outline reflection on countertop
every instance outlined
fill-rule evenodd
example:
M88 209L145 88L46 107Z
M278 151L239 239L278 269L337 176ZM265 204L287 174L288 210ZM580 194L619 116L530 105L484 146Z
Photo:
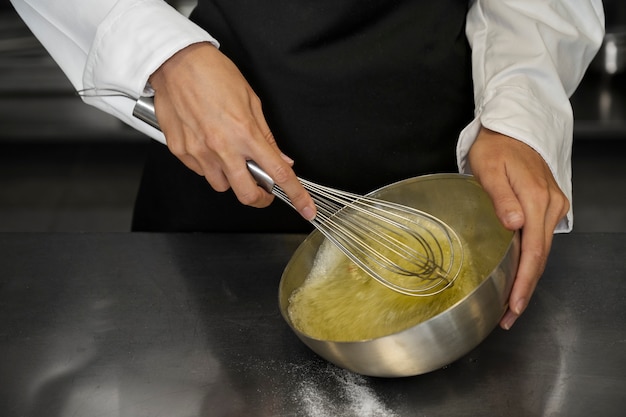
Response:
M625 266L622 255L626 234L574 234L556 237L550 259L526 312L509 333L496 328L489 337L467 355L442 369L412 378L374 378L358 376L322 360L300 342L281 317L276 300L278 281L287 262L302 240L302 235L93 233L81 234L0 234L0 265L0 414L4 417L134 416L369 417L440 416L562 416L575 417L624 415L626 382L626 307Z

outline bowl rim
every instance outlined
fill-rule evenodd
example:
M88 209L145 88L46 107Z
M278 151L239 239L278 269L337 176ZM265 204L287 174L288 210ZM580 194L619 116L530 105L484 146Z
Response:
M301 338L318 343L329 343L341 346L357 345L390 338L394 338L404 333L414 332L421 327L429 327L437 318L454 310L459 309L462 304L488 283L503 261L519 244L520 231L509 231L511 235L505 250L499 260L494 266L472 290L459 300L446 309L425 320L398 331L374 338L346 341L338 341L327 339L322 339L308 335L295 327L288 314L288 308L293 290L286 299L287 305L283 308L281 297L285 277L293 261L301 251L305 250L312 240L320 239L320 245L326 238L317 230L313 230L300 244L291 257L284 269L280 279L278 295L281 314L291 329ZM471 174L443 173L435 173L410 178L398 181L377 189L367 194L367 196L374 196L379 192L402 183L418 182L442 179L457 179L470 180L475 184L481 186ZM508 306L508 293L507 300L502 307L502 315ZM414 297L409 295L405 296Z

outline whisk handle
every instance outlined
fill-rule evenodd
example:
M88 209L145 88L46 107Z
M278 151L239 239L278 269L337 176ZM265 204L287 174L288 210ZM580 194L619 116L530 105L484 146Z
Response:
M269 193L273 193L275 183L269 175L264 171L252 160L247 160L247 167L249 171L259 186Z
M154 105L154 97L140 97L136 102L133 111L133 116L155 128L161 130L157 120Z
M153 97L140 97L136 102L133 111L133 115L137 118L157 129L160 129L156 116L154 106L154 101ZM247 161L247 167L259 186L269 193L272 194L275 184L271 177L264 171L253 161Z

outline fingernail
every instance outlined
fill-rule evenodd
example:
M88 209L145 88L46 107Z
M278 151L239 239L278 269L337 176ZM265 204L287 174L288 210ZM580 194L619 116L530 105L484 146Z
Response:
M515 314L520 315L521 315L524 310L526 306L526 301L523 297L516 302L514 307L513 310Z
M308 206L302 209L301 214L306 220L310 221L314 219L316 215L314 209Z
M521 227L521 225L520 225L523 221L523 215L516 211L514 211L507 214L505 219L507 226L512 227Z
M516 316L506 314L508 315L504 317L501 322L501 327L506 330L510 330L517 318Z
M294 163L294 160L288 156L281 152L281 158L286 162L291 165L295 164Z

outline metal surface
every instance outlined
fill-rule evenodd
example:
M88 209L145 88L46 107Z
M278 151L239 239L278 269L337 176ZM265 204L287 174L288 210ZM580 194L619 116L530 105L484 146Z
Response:
M467 260L471 259L475 273L484 279L476 289L444 312L426 321L401 332L370 340L347 342L340 342L317 339L300 331L292 325L287 311L294 291L301 287L315 262L324 263L324 257L317 256L322 240L321 235L314 233L304 242L287 265L281 281L279 296L281 311L296 333L305 343L321 356L338 365L365 375L389 377L411 376L432 371L450 363L467 353L482 341L495 327L506 310L509 295L517 269L520 249L519 244L519 235L504 229L496 217L491 200L476 181L472 177L456 174L435 174L409 179L384 187L372 194L376 197L386 199L425 211L438 217L460 235ZM346 294L344 302L351 303L350 294Z
M192 416L359 416L500 416L517 417L548 416L622 416L626 404L626 264L623 256L626 234L556 235L549 264L526 313L508 333L497 329L475 349L448 367L417 377L393 379L359 377L330 365L300 343L279 314L276 292L281 271L305 236L269 235L49 234L0 234L0 413L3 417Z
M154 105L154 97L141 97L137 99L135 105L133 109L133 116L153 127L157 129L160 129L156 116Z

